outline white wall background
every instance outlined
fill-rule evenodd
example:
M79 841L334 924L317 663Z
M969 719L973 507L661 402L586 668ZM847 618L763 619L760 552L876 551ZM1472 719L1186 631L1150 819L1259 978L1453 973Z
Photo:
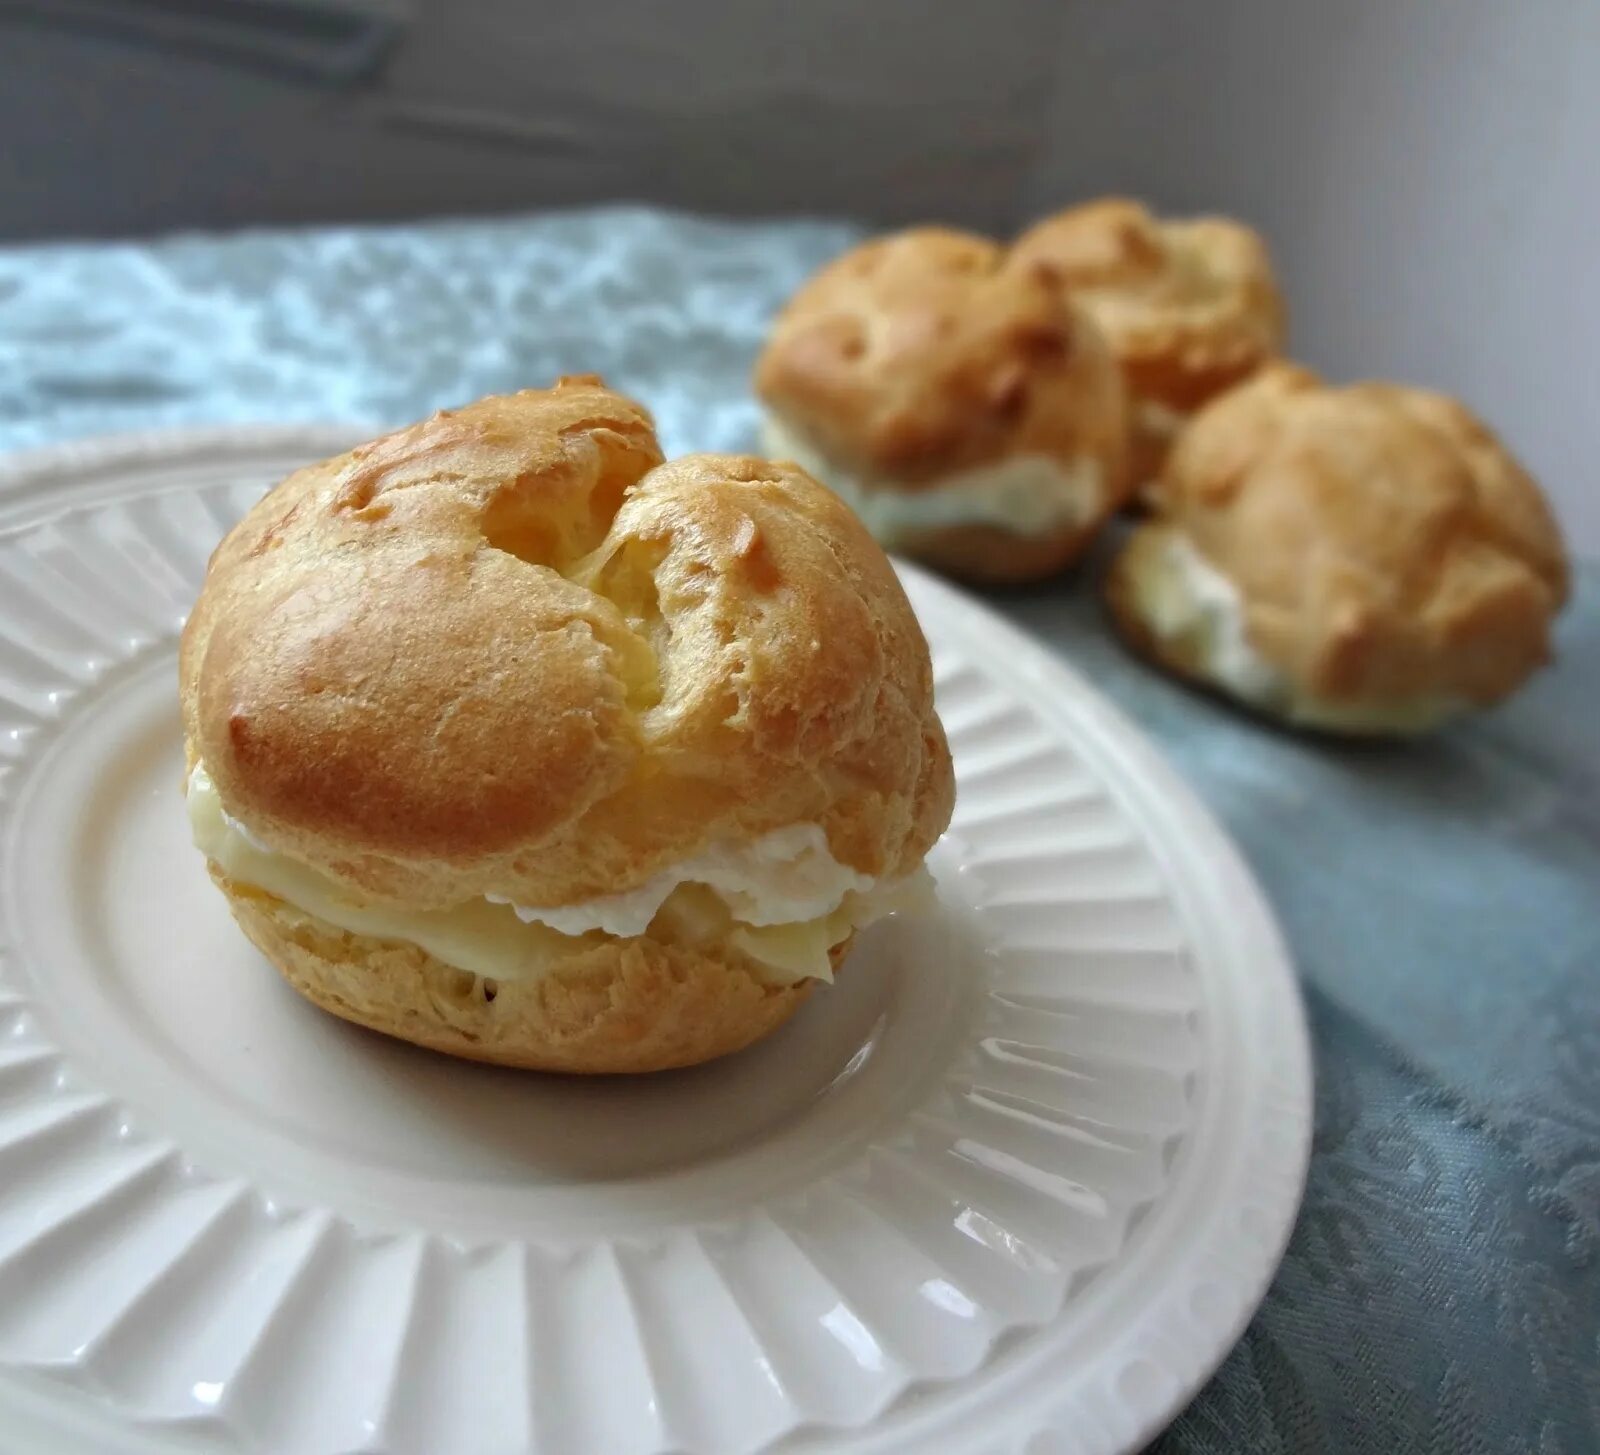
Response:
M0 237L144 233L175 227L524 208L633 196L728 212L848 212L887 223L939 216L1001 231L1060 203L1110 189L1134 193L1170 209L1232 209L1268 231L1288 279L1297 352L1336 377L1387 375L1451 389L1480 409L1542 478L1579 550L1600 557L1600 483L1591 464L1600 436L1600 0L997 0L983 7L929 0L815 0L803 6L747 0L600 0L564 7L522 0L382 0L409 18L374 70L252 63L246 47L178 45L139 23L161 0L0 0Z
M1268 232L1287 279L1295 351L1337 378L1387 375L1459 393L1490 421L1543 482L1579 551L1600 557L1600 132L1600 4L1595 0L1457 0L1411 3L1406 0L1213 0L1191 5L1126 3L1078 8L1055 89L1052 142L1026 185L1026 209L1040 211L1065 198L1120 186L1177 209L1219 207L1250 218Z

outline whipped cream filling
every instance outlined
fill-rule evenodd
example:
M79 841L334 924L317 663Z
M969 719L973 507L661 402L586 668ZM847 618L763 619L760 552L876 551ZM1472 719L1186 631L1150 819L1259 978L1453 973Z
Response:
M828 950L883 915L920 905L932 884L925 868L898 882L881 883L834 860L819 824L790 825L744 845L720 844L653 877L637 888L561 907L524 907L493 896L443 910L409 910L365 902L328 876L269 847L226 811L202 763L189 776L186 798L194 842L228 878L266 893L307 915L350 933L414 943L442 962L487 978L508 980L544 974L562 958L603 943L603 936L629 937L643 933L658 917L675 937L694 944L727 940L760 964L769 983L789 984L808 977L832 981Z
M1157 636L1168 639L1185 638L1197 641L1203 671L1208 677L1250 703L1264 707L1279 707L1290 693L1287 676L1262 658L1248 640L1243 599L1231 580L1209 563L1181 531L1163 531L1159 556L1152 561L1137 583L1146 623Z
M780 828L747 843L720 843L657 874L635 888L561 907L510 906L521 921L542 923L566 935L578 936L596 929L620 938L643 934L671 894L682 884L700 884L718 893L733 919L754 927L801 922L832 914L852 891L861 895L875 888L875 881L834 860L821 825L803 823ZM489 895L490 903L511 904L505 897Z
M1021 455L992 465L951 474L932 486L911 488L891 480L864 479L840 468L790 426L770 415L763 427L763 449L769 458L791 460L826 485L848 505L880 542L893 548L926 531L952 526L987 525L1022 535L1044 534L1062 527L1087 525L1103 513L1106 485L1099 461L1085 455L1067 465L1044 455Z
M1249 704L1287 717L1290 721L1337 731L1413 732L1425 730L1462 711L1465 704L1435 693L1379 702L1336 702L1299 691L1286 673L1263 658L1249 640L1243 598L1235 584L1207 560L1180 529L1163 530L1160 551L1133 558L1142 564L1134 580L1145 622L1158 638L1195 641L1202 675Z

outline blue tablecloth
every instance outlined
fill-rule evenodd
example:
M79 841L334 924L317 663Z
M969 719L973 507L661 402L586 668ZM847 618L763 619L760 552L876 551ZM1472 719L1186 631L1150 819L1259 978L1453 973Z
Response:
M1075 577L995 603L1058 648L1157 738L1242 844L1282 918L1303 974L1318 1056L1317 1131L1306 1205L1271 1297L1221 1372L1160 1442L1159 1452L1588 1455L1600 1449L1600 575L1587 569L1560 629L1558 663L1504 710L1417 745L1343 746L1284 735L1161 680L1125 657L1107 635L1090 584L1093 564ZM770 313L809 270L856 235L842 224L729 225L633 210L511 220L0 251L0 449L92 433L190 421L352 419L397 422L488 392L546 382L557 372L596 371L653 405L667 451L748 447L754 421L745 378Z

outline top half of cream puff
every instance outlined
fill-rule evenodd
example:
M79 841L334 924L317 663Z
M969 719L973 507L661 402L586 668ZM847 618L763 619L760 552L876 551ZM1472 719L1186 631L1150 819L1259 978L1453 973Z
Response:
M1139 202L1111 197L1068 209L1036 224L1014 243L1008 264L1065 292L1096 321L1124 372L1131 398L1136 474L1142 480L1157 469L1167 444L1186 416L1281 352L1285 333L1285 309L1267 247L1258 232L1225 217L1158 218Z
M1276 363L1201 411L1179 440L1163 471L1160 514L1137 530L1111 573L1112 608L1131 637L1165 664L1291 720L1334 730L1397 731L1420 728L1505 697L1549 656L1552 619L1568 595L1568 566L1559 530L1537 485L1485 425L1455 399L1389 382L1329 387L1308 370Z
M712 852L726 856L794 830L818 834L830 861L863 878L893 880L915 869L948 820L954 786L935 708L928 647L892 567L851 512L798 469L751 457L695 455L664 463L647 411L589 377L454 409L295 474L262 499L218 547L183 638L179 683L188 756L251 842L309 867L363 903L430 911L486 898L544 911L612 896Z
M765 446L775 456L796 460L844 496L883 542L970 575L992 578L1036 574L1042 562L1058 564L1076 552L1087 532L1120 503L1125 487L1126 416L1121 379L1100 332L1059 290L1024 272L1006 269L1004 250L984 238L942 229L922 228L867 242L825 267L798 292L779 316L756 369L755 386L769 414Z

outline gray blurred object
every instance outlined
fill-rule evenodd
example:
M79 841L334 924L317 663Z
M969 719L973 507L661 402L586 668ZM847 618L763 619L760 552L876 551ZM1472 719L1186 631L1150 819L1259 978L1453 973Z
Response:
M372 78L392 42L403 32L408 13L404 0L0 0L0 19L47 24L78 34L141 43L168 57L195 55L296 80L351 85Z
M1064 16L1053 0L995 0L982 19L949 5L939 19L922 0L815 0L803 6L703 0L657 5L609 0L567 7L527 0L419 0L382 7L356 0L66 0L0 0L0 93L0 134L27 142L0 160L0 236L150 232L176 227L514 210L630 197L722 213L857 213L890 220L950 212L996 227L1009 222L1041 143ZM310 13L352 20L364 9L374 33L401 30L377 73L306 78L188 46L129 45L128 32L203 14L216 29L249 16L265 35L270 10L304 42Z
M1375 0L1123 0L1117 4L1000 0L984 8L915 0L815 0L803 6L715 0L558 6L522 0L0 0L0 239L150 233L178 228L532 209L629 198L729 214L838 214L886 224L931 216L1002 231L1063 202L1109 190L1133 192L1164 208L1233 210L1265 228L1286 271L1297 353L1337 377L1385 374L1457 392L1489 418L1555 496L1579 552L1600 553L1600 493L1593 485L1593 344L1600 339L1600 191L1593 160L1600 148L1600 5L1593 0L1458 0L1446 6Z

